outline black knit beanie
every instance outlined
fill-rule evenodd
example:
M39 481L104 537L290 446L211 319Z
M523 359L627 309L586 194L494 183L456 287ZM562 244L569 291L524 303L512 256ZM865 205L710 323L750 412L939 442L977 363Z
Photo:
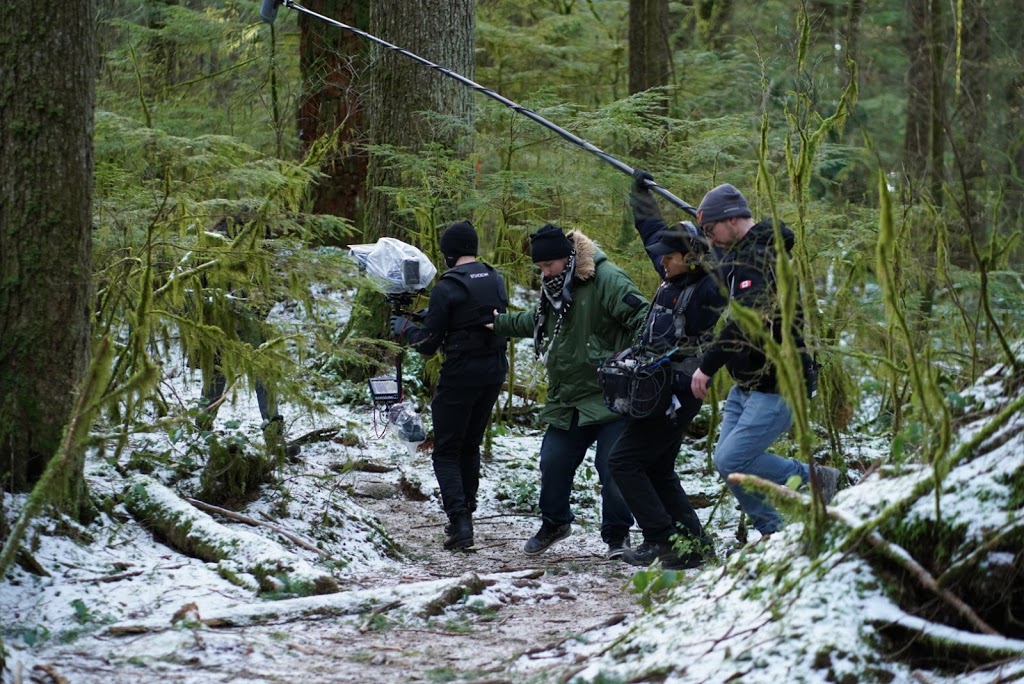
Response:
M476 256L478 252L478 236L470 221L461 221L450 224L444 231L439 240L439 249L445 257L456 259L462 256Z
M571 250L571 243L560 227L547 224L530 235L531 245L531 258L534 263L556 260L569 257Z

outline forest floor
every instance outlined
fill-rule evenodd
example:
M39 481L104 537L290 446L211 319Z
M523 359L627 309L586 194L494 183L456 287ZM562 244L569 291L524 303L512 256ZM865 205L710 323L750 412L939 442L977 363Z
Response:
M523 554L522 545L539 526L539 517L496 500L496 491L516 473L535 471L534 437L511 437L483 467L480 509L475 516L475 545L467 551L442 550L444 517L438 503L426 450L381 473L347 469L327 484L320 474L332 472L345 457L334 445L312 445L281 479L294 498L291 516L276 523L309 539L318 536L312 524L325 502L344 488L348 501L372 516L397 551L384 558L380 547L361 542L346 567L335 574L342 586L338 594L276 601L259 600L217 576L212 565L177 553L131 521L90 532L114 542L62 550L47 536L34 557L55 575L51 580L24 576L12 583L25 595L12 597L9 605L23 624L44 623L45 636L17 633L34 644L27 649L8 632L8 645L15 647L4 682L328 682L560 682L600 651L643 610L629 587L633 567L606 559L594 507L582 506L571 536L536 557ZM363 592L372 595L377 608L315 618L288 610L287 605L333 601ZM208 617L250 610L278 610L281 617L246 626L211 627ZM435 583L459 583L475 576L483 580L484 588L457 590L428 615L421 606L440 594ZM242 512L257 519L271 497L265 496ZM587 632L600 630L602 646L589 646ZM374 445L365 451L381 461L386 450ZM253 530L221 516L212 516L226 526ZM178 619L191 608L192 625ZM397 599L388 591L411 591ZM27 590L37 583L37 599ZM338 553L343 544L326 547ZM259 527L260 535L276 536Z

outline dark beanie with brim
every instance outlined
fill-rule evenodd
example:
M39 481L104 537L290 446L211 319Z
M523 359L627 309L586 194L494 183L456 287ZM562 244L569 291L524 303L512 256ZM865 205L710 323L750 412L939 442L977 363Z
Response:
M683 254L693 252L699 255L707 252L708 248L705 240L696 234L696 229L688 222L682 222L671 227L665 228L656 234L656 241L646 247L647 251L653 256L661 256L676 252Z
M461 221L450 224L442 234L439 240L439 249L445 257L477 256L478 251L478 236L470 221Z
M745 198L741 192L731 184L723 184L714 188L705 195L698 208L697 215L699 225L703 226L734 218L741 217L750 218L752 214Z
M546 224L535 232L530 235L531 245L531 258L534 263L556 260L569 257L572 249L570 241L561 228L550 224Z

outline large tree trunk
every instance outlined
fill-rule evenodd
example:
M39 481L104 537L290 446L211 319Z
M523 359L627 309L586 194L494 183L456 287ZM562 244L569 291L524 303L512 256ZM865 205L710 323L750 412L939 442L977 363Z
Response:
M945 172L944 156L946 135L946 86L944 76L944 25L940 0L907 0L906 5L911 24L905 45L908 52L907 89L907 115L904 143L904 161L907 193L904 200L910 205L922 201L931 202L937 212L941 210ZM934 300L937 239L934 222L918 217L911 229L912 250L920 256L919 290L923 292L918 309L924 320L929 317Z
M313 151L320 158L319 167L323 175L314 191L312 210L317 213L337 215L358 223L365 197L366 153L362 148L365 138L361 81L365 61L362 57L369 45L356 35L302 14L299 19L300 37L300 65L303 87L298 113L298 131L304 154ZM303 4L308 9L351 26L365 30L368 22L368 0L309 0ZM324 144L329 139L332 143L323 151L315 143Z
M668 85L671 73L671 58L669 42L668 0L630 0L629 11L629 93L633 94ZM659 103L656 113L663 115L668 114L668 96L663 93L659 98ZM644 146L636 146L631 151L632 155L639 158L647 157L650 151Z
M932 66L929 46L930 22L929 2L920 2L909 0L906 4L908 20L910 24L905 44L908 55L906 87L906 118L904 136L904 169L909 185L915 190L910 199L914 201L922 194L921 187L927 174L930 157L930 129L932 121L931 80Z
M432 124L422 112L458 117L468 122L472 120L473 91L453 80L395 52L375 45L371 62L368 113L371 143L416 148L435 142L463 153L469 153L468 141ZM391 43L469 78L473 79L475 18L473 0L375 0L371 7L371 33ZM369 164L365 239L371 242L384 235L402 237L412 226L411 220L404 220L395 214L393 200L375 188L383 186L401 187L403 181L396 171L386 168L379 158L371 157Z
M68 0L54 4L15 0L0 4L0 26L5 37L0 43L0 136L0 402L0 483L16 490L27 490L39 477L58 447L72 406L74 392L87 366L90 345L92 180L93 170L92 133L96 59L95 4L92 0ZM80 462L66 474L65 489L53 496L66 511L76 511L84 488Z
M669 43L668 0L630 0L629 11L629 90L630 94L638 93L655 87L664 86L669 83L671 65Z

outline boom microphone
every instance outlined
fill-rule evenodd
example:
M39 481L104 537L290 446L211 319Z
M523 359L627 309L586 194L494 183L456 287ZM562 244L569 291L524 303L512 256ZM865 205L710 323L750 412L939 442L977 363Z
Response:
M593 154L627 175L632 176L634 169L583 139L547 120L531 110L508 99L447 68L431 62L420 56L366 32L312 11L300 5L294 0L264 0L262 18L271 24L276 16L278 4L283 4L289 8L369 40L382 47L407 57L488 97L555 133L570 142ZM652 181L647 179L646 184L649 189L695 218L698 210Z
M264 22L269 24L273 24L277 15L279 0L264 0L260 15Z

